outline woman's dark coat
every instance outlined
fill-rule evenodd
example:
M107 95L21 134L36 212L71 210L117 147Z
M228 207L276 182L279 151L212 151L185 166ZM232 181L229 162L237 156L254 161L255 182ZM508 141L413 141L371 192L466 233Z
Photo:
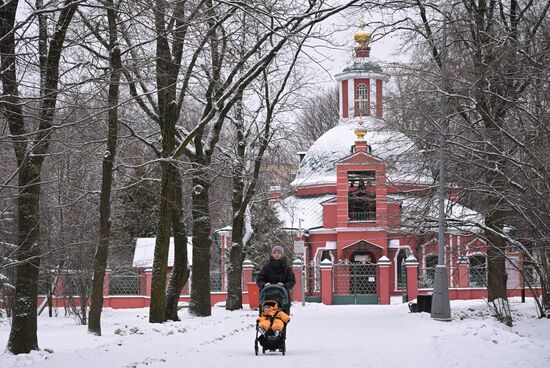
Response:
M295 284L295 277L292 268L288 266L286 257L282 257L280 260L276 260L270 257L270 259L264 266L260 272L257 278L257 283L260 289L263 289L266 283L275 284L279 283L279 282L283 283L285 288L290 291Z

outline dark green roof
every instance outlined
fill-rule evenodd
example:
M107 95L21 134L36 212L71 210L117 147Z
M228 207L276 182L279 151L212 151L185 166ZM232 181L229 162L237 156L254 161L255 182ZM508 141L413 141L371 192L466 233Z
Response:
M383 71L381 67L377 64L373 62L368 62L364 63L355 63L352 65L344 69L343 72L364 71L368 72L383 73Z

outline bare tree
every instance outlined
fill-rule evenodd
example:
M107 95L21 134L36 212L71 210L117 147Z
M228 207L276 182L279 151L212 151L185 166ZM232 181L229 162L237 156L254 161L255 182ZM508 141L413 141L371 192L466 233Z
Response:
M245 124L244 102L241 94L235 108L235 118L233 122L236 131L234 164L232 200L233 215L232 219L232 243L229 257L227 298L226 309L231 310L242 309L242 265L248 250L248 242L252 235L251 215L250 206L256 192L264 155L271 139L273 121L276 117L279 105L288 103L290 91L294 88L291 77L295 72L295 67L307 37L304 37L297 46L293 54L280 83L274 82L277 78L267 69L262 72L262 107L253 113L262 117L261 119L253 119ZM284 67L274 63L274 69L284 71ZM253 132L257 129L261 130L257 133Z
M277 56L286 44L298 41L309 27L356 3L352 1L341 6L331 6L324 2L284 3L275 2L231 3L204 0L195 2L175 1L156 1L150 10L155 18L155 30L144 29L146 23L140 24L141 28L156 41L154 72L156 79L153 88L139 68L134 68L129 79L131 95L151 120L159 124L163 147L159 149L163 171L162 188L153 271L150 322L162 322L166 319L165 308L166 264L174 189L174 177L170 172L172 164L169 159L176 159L185 154L191 164L190 177L192 184L192 203L193 267L190 312L202 316L210 315L210 268L211 228L208 191L210 187L209 169L226 116L236 102L238 93L257 78L261 73ZM240 33L238 20L245 11L261 26L261 32L251 41L246 53L239 59L229 47L231 38ZM184 107L188 107L194 99L201 104L200 118L183 135L182 141L176 147L175 128ZM139 44L144 46L140 52L147 54L147 44L152 41L142 40ZM138 3L140 11L146 9L146 5Z
M174 237L174 263L166 291L166 318L175 321L179 320L177 313L177 306L182 289L189 278L188 258L187 249L187 228L184 221L183 208L182 180L180 172L176 171L174 175L175 184L174 189L175 193L174 198L174 203L172 209L172 225Z
M26 353L38 349L36 313L36 305L38 274L40 262L40 247L39 243L40 221L39 215L40 199L41 167L47 153L52 130L52 125L58 93L59 63L67 30L80 1L67 0L62 3L60 8L52 8L51 13L58 13L53 35L48 35L40 31L40 50L44 50L43 45L48 45L47 54L40 55L41 75L41 104L38 114L38 126L35 132L29 132L31 118L24 111L24 101L20 94L20 77L17 72L18 63L16 46L20 34L16 31L26 23L15 22L19 1L2 2L0 10L0 44L2 91L0 104L8 122L18 166L19 189L18 198L18 240L16 258L18 262L12 326L8 343L8 350L13 353ZM39 13L39 19L45 13Z
M99 209L99 235L97 248L94 257L94 265L90 312L88 327L88 331L97 335L101 335L101 315L103 304L104 279L107 263L111 230L111 194L113 178L113 169L117 148L118 122L119 88L122 67L121 54L119 43L117 20L117 8L112 0L105 0L104 4L106 8L108 24L108 41L98 34L98 36L103 45L107 49L109 56L109 69L108 104L108 125L107 143L102 165L102 178Z
M211 33L208 40L211 48L210 57L211 70L207 80L209 81L205 96L206 103L201 120L189 133L177 149L173 157L185 154L191 162L193 187L192 193L193 239L193 265L190 311L198 316L206 316L211 314L210 299L210 218L208 204L209 178L207 169L211 162L213 152L219 141L220 132L228 113L239 99L240 93L262 73L288 43L292 42L296 43L304 37L310 27L356 3L352 1L339 6L329 6L323 2L309 1L308 4L290 3L282 9L278 3L249 4L242 10L251 12L260 24L270 25L252 43L245 54L233 64L227 65L228 57L225 52L227 40L225 36L230 28L222 24L228 14L237 13L240 8L234 7L222 13L219 8L209 7L207 13ZM211 123L208 135L205 128ZM293 17L287 17L291 12Z
M540 119L547 114L546 107L540 105L541 81L549 76L545 62L548 58L548 39L543 30L548 23L549 2L511 1L458 2L446 8L438 1L394 1L383 4L397 13L402 11L403 19L397 15L394 23L384 29L407 31L410 48L414 48L414 61L401 68L398 105L400 125L426 150L422 153L433 163L437 123L443 118L434 107L435 96L445 93L450 107L449 121L447 163L452 181L461 188L462 201L484 214L484 223L479 225L484 229L489 246L487 251L489 301L495 303L495 308L506 312L507 307L496 305L506 298L505 254L507 245L520 246L505 233L509 225L524 229L524 234L536 228L537 244L548 244L548 212L535 198L548 194L548 162L540 154L548 150L548 144L538 140L539 134L547 138L547 129ZM449 24L448 90L444 91L437 90L438 81L441 77L441 32L443 21ZM527 207L525 203L538 203Z
M337 125L339 118L339 95L338 88L334 86L318 93L312 98L308 99L303 108L297 115L296 120L298 135L303 138L302 142L308 147L318 139L323 134L330 129Z

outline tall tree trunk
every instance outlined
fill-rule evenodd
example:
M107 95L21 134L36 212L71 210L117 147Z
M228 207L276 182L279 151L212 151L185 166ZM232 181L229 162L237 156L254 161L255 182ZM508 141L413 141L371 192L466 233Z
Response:
M541 276L542 300L543 309L546 313L546 317L550 319L550 249L547 243L546 246L542 246L540 257L541 261L541 267L543 271L540 276Z
M79 320L82 325L86 325L88 320L87 309L88 295L89 289L88 291L87 283L85 279L85 275L78 275L77 279L79 284L79 298L80 316Z
M174 181L172 167L171 163L164 161L161 165L162 169L161 192L161 198L156 235L152 276L150 313L149 316L149 322L154 323L161 323L166 321L166 301L165 297L167 272L167 265L169 246L172 212L172 204L174 197Z
M108 256L111 227L110 215L111 211L111 199L113 168L116 155L118 122L119 85L122 67L120 50L118 46L116 11L112 0L106 0L109 27L109 45L108 49L110 57L110 78L108 96L108 132L106 152L103 157L102 170L102 181L100 197L99 218L100 227L98 244L94 258L94 273L93 277L88 332L101 336L101 315L103 304L104 280Z
M246 147L244 133L244 119L242 105L242 90L235 105L237 130L236 151L236 159L233 176L232 213L233 213L232 230L232 242L229 260L227 297L226 306L226 310L235 310L242 309L242 264L244 260L244 248L243 239L245 230L244 227L244 211L242 210L245 187L245 174L246 176L245 161Z
M199 156L196 160L192 162L192 216L193 222L192 227L193 251L192 255L191 292L190 311L193 315L200 316L211 316L210 279L211 234L211 226L209 210L209 193L210 183L208 169L208 160L204 159Z
M167 289L166 290L166 319L175 321L179 320L177 313L177 307L182 288L188 280L189 276L187 246L187 232L182 213L183 208L182 181L180 173L177 171L177 167L174 167L175 195L172 211L172 226L174 237L174 262Z
M52 132L51 128L54 116L58 93L59 63L67 29L78 6L74 0L65 0L65 6L60 12L49 42L49 48L43 71L41 83L41 102L38 127L31 141L25 127L25 118L19 93L19 81L16 71L16 48L14 23L19 1L12 1L0 7L0 51L1 61L0 74L2 82L2 98L0 104L7 119L19 169L19 185L20 189L17 200L18 234L18 248L16 252L16 258L19 262L16 268L16 287L13 308L13 320L7 347L9 351L16 354L25 353L38 349L37 328L37 298L40 257L39 237L40 233L40 200L41 168L49 146ZM40 37L47 36L40 32Z
M19 186L22 190L18 197L18 244L17 259L19 263L16 268L16 287L12 309L13 313L11 329L7 349L14 354L27 353L33 350L38 350L37 327L37 293L40 259L39 233L40 229L40 218L39 214L40 198L40 174L37 167L25 165L20 172Z
M228 272L228 285L227 294L226 309L231 311L235 310L242 309L242 269L245 253L243 250L243 242L244 226L242 220L238 225L233 220L232 237L232 242L229 259L230 265Z
M499 127L504 122L501 120L497 120L498 124L494 122L496 118L485 116L485 138L496 151L496 155L493 151L488 151L486 155L487 161L492 163L496 168L494 172L490 171L485 174L486 185L493 191L489 194L488 213L485 219L486 223L489 228L493 229L495 233L492 232L487 234L487 279L488 299L489 303L500 299L507 302L507 286L506 261L505 252L506 242L499 234L503 232L506 216L505 205L501 194L505 192L506 184L506 180L501 171L505 166L501 153L506 151L505 146L500 135L500 131ZM477 99L481 100L482 111L489 111L485 96L481 96Z
M488 245L487 252L487 277L488 297L489 303L497 299L507 299L506 288L506 283L507 285L505 263L506 259L505 254L505 242L501 236L491 234L487 234ZM496 212L486 217L486 222L489 227L494 229L499 232L502 231L502 215L496 211Z
M169 32L166 28L167 5L164 0L157 0L154 7L155 21L155 28L157 33L156 48L156 76L158 107L158 122L161 130L162 140L162 150L161 155L164 160L161 165L162 170L161 191L161 197L154 255L151 294L151 299L149 321L153 323L161 323L166 321L166 292L167 264L172 216L172 205L174 198L174 173L173 164L168 161L172 155L175 143L175 126L179 117L179 109L176 102L176 87L179 69L179 60L174 60L168 37ZM177 2L175 12L181 17L185 2ZM174 49L180 49L173 44Z

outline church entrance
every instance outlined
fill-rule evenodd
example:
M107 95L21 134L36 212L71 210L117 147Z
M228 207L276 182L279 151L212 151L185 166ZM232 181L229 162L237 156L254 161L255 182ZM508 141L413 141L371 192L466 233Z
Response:
M379 304L377 289L377 271L374 256L371 252L365 251L358 251L353 253L350 259L340 261L334 265L334 289L333 304Z

